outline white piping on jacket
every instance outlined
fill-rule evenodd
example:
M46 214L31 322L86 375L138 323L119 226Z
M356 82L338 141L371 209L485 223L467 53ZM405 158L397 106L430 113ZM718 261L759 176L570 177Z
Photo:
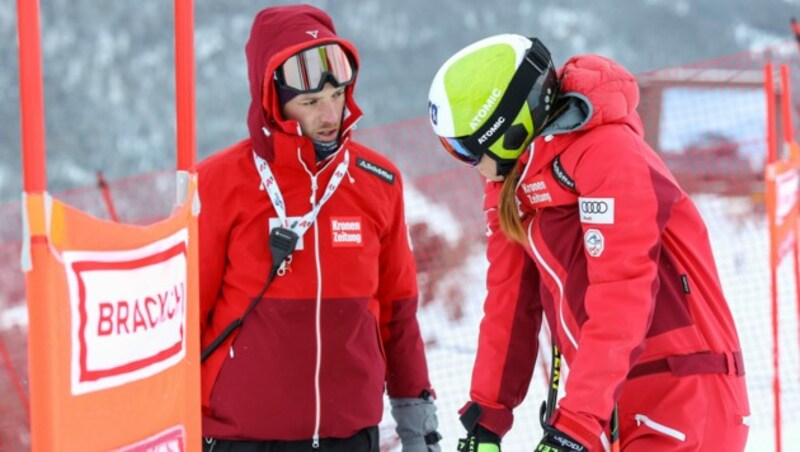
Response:
M315 429L312 444L312 448L319 449L319 432L321 421L321 402L320 379L322 353L321 350L322 346L321 335L321 307L322 285L321 263L319 249L319 238L318 229L315 221L313 226L314 230L315 254L315 258L317 277L316 312L315 315L315 329L317 345L316 367L315 374L315 397L316 395L315 406L316 415L315 422ZM316 196L316 176L313 180L313 196Z
M641 426L642 422L646 426L652 429L665 435L673 438L682 442L686 442L686 436L684 433L672 428L654 421L645 415L641 414L636 414L635 419L637 426Z
M542 257L535 245L531 235L531 231L532 225L535 220L534 217L529 224L527 234L529 244L536 258L540 264L557 284L559 292L559 300L558 307L559 319L564 331L576 351L578 347L577 342L566 324L563 313L564 291L563 283L555 272Z
M516 196L516 192L522 184L529 169L533 160L533 156L535 149L534 142L531 142L529 149L530 155L528 161L525 166L516 184L514 192L514 196L515 204L517 208L517 213L521 218L522 214L520 207L521 203Z
M601 441L601 443L605 452L610 452L611 447L609 438L607 436L605 432L601 432L599 436Z
M515 188L515 191L519 188L523 181L531 164L533 160L533 156L535 148L534 143L532 141L529 147L531 149L529 150L530 154L528 161L525 166L522 172Z
M315 316L316 359L314 380L315 400L315 425L312 440L312 448L318 449L320 445L319 440L319 433L321 422L321 399L320 382L321 362L322 354L321 349L322 345L321 336L321 304L322 284L321 265L319 249L319 235L315 220L312 225L314 232L314 245L317 285ZM302 160L299 146L297 149L297 156L303 168L311 178L311 187L312 191L310 199L312 209L316 207L316 196L318 187L317 180L317 174L313 174ZM327 163L323 168L328 167Z

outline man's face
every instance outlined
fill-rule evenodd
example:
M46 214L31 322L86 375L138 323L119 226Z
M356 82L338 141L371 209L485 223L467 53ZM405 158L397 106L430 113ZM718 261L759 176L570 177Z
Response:
M328 82L320 92L308 94L297 95L283 106L282 111L284 118L298 121L304 135L317 142L331 142L338 139L345 103L345 87L336 88Z

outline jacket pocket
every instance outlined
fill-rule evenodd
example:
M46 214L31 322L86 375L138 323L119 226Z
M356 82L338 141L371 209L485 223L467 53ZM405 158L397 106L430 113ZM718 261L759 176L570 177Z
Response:
M373 322L375 326L376 338L379 349L383 362L386 367L387 361L386 353L381 335L380 326L379 321L373 317Z
M686 434L678 430L657 422L642 414L635 414L635 420L638 427L643 425L653 430L677 440L682 442L686 442Z

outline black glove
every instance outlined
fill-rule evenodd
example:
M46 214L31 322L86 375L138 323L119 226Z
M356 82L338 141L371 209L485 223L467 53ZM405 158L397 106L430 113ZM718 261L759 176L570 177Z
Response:
M536 448L534 452L587 452L588 448L564 433L547 423L546 414L546 402L543 402L540 411L540 422L544 432L544 436Z
M459 439L458 448L457 450L463 452L500 452L500 437L489 430L479 425L477 425L472 432L468 433L466 438Z
M477 423L482 414L482 409L477 403L473 403L464 413L460 418L462 425L467 429L468 433L466 438L459 439L458 448L457 450L461 452L500 452L500 445L501 439L498 435Z

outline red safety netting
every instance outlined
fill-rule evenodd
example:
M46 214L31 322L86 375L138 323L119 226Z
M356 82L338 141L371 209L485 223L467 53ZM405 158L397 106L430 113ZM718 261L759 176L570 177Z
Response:
M746 53L638 75L642 96L639 108L650 144L659 152L694 199L707 222L719 272L738 327L745 357L752 412L750 438L762 438L769 445L773 424L770 304L770 273L768 228L764 207L764 166L767 146L766 97L764 90L764 63L788 64L794 77L800 75L796 46L792 41L760 52ZM464 168L441 150L425 118L355 132L358 140L390 156L402 171L406 186L406 209L418 267L421 296L420 320L427 345L432 379L439 396L440 429L445 436L445 447L450 447L462 433L456 413L467 397L485 286L484 229L481 202L482 183L476 172ZM27 326L23 277L19 267L21 216L19 203L0 205L0 424L0 450L25 450L29 445L27 426ZM121 222L144 224L168 216L174 200L174 172L164 171L109 182L109 190ZM784 426L800 423L800 373L794 279L790 263L779 268L782 316L780 326L783 415ZM518 410L514 429L504 441L504 449L513 450L529 449L538 435L537 409L546 392L539 365L526 401ZM87 187L53 195L65 202L101 217L109 217L100 189ZM396 443L387 414L381 433L387 448ZM799 91L796 77L791 84ZM771 99L777 109L779 99Z

